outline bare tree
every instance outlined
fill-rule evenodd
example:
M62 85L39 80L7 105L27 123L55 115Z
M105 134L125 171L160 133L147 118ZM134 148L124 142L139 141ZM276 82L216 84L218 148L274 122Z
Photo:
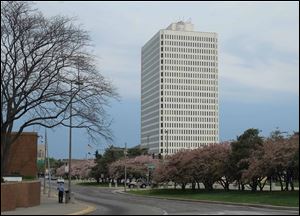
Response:
M5 169L11 144L18 138L25 128L35 125L51 128L61 125L69 127L70 114L69 109L72 102L72 127L87 129L88 134L94 137L98 135L105 138L110 138L109 122L105 110L106 106L111 98L117 98L118 96L112 84L103 77L96 68L94 58L90 53L90 38L87 32L75 25L72 19L59 16L46 18L28 2L14 2L2 1L1 6L1 177L5 173ZM12 134L13 129L18 133ZM78 87L79 82L83 84Z

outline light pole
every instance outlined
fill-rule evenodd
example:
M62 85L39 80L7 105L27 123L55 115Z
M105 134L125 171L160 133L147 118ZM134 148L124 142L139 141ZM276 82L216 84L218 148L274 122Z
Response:
M147 138L147 143L148 153L149 155L150 148L149 143L149 139L150 135L148 135Z
M47 136L47 131L45 128L45 145L47 150L46 154L47 152L47 156L48 170L48 182L49 186L48 191L48 197L50 197L51 191L51 172L50 165L49 154L49 150Z
M44 159L44 185L43 183L44 187L43 190L43 194L46 194L46 150L47 152L46 147L46 145L44 145L44 155L43 153ZM42 138L40 139L43 139L43 136L38 136ZM41 140L41 143L43 143L43 140ZM39 151L42 153L42 149ZM42 154L40 155L42 156Z
M167 137L166 142L167 140L166 145L166 151L165 152L167 157L168 153L168 131L166 128L165 132Z
M46 194L46 156L47 148L45 143L43 144L45 145L44 148L45 146L44 151L45 151L44 154L44 188L43 193Z
M68 203L70 201L71 197L71 169L72 151L72 108L73 90L73 85L72 85L74 81L71 81L71 91L70 108L70 120L69 137L69 156L68 173L68 196L66 196L66 203ZM75 81L75 84L79 86L82 85L83 85L83 83L79 81L79 75L78 77L78 81Z
M125 158L124 165L124 190L126 193L126 189L127 177L127 170L126 163L127 149L127 143L125 142L124 157Z

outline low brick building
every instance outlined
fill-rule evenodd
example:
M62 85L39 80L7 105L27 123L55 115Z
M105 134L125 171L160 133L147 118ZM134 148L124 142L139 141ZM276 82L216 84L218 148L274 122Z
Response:
M33 132L23 132L21 136L13 143L10 150L9 159L8 166L7 164L5 175L9 175L16 174L29 177L36 177L37 175L37 139L38 137L37 133Z
M24 132L12 145L10 149L9 158L8 162L4 176L15 175L20 175L24 177L28 177L35 178L37 177L37 133L31 132ZM13 210L18 207L28 207L35 206L40 204L40 181L36 180L34 181L12 182L5 183L1 183L1 212L6 211Z

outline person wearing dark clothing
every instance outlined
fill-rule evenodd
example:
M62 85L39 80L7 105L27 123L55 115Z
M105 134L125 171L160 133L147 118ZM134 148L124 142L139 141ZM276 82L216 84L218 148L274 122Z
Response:
M63 197L64 191L64 187L63 183L59 183L58 188L57 187L58 193L59 203L63 203Z

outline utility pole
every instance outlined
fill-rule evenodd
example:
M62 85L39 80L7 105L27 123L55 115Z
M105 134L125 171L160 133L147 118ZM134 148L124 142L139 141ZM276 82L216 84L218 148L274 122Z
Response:
M127 143L125 142L124 156L125 160L124 165L124 170L125 174L124 172L125 177L124 184L124 190L126 193L126 189L127 177L127 170L126 163L127 149Z
M73 85L72 87L73 81L71 81L71 88L70 93L71 91L70 106L70 121L69 138L69 161L68 184L68 197L66 194L66 201L67 203L71 201L71 169L72 151L72 100L74 95L73 94ZM77 84L79 89L81 84L82 86L83 84L84 83L80 81L79 76L79 65L78 66L78 79L79 80L75 81L76 86ZM76 96L76 91L75 94ZM79 62L77 63L79 64Z
M46 142L44 142L44 152L45 150L44 155L44 186L43 193L46 194L46 157L47 149Z
M73 91L72 84L72 80L71 83L71 93L70 110L70 120L69 137L69 155L68 172L68 195L66 195L66 203L70 203L69 202L71 198L71 166L72 150L72 100L73 96L72 91Z
M45 144L47 147L47 157L48 161L47 159L48 163L48 181L49 185L48 192L48 197L50 197L51 191L51 172L50 167L49 152L48 144L47 135L47 131L45 128Z
M167 140L166 145L166 149L165 154L166 152L165 158L168 154L168 131L166 128L165 132L167 137L166 142Z
M147 135L147 145L148 151L150 149L149 146L149 135Z

